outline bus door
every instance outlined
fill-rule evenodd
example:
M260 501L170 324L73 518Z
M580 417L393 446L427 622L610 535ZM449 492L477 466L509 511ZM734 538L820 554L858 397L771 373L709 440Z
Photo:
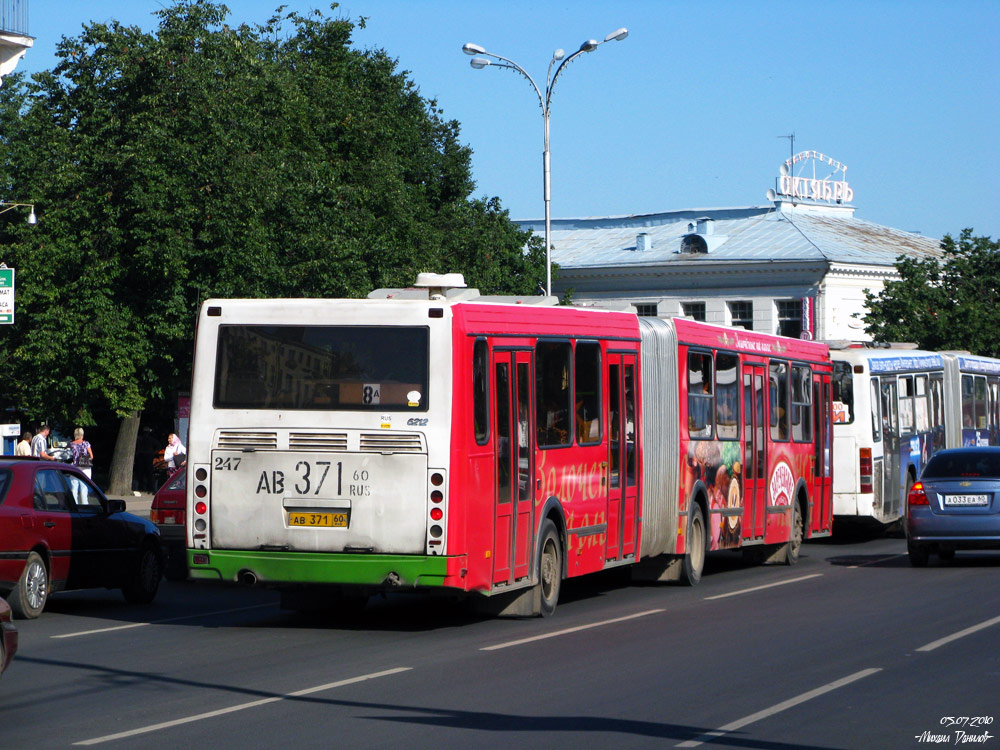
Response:
M767 413L766 397L767 365L756 363L746 363L743 370L744 399L743 403L744 417L745 466L744 481L744 513L743 534L744 540L764 539L766 519L765 498L767 475L767 448L766 443L768 432L765 417Z
M832 452L833 448L831 415L831 401L832 395L831 376L827 374L814 374L813 392L815 436L815 460L812 523L812 531L830 531L827 523L832 517Z
M637 533L637 465L636 432L636 354L609 353L608 385L609 401L609 423L608 500L606 546L606 560L614 560L634 556Z
M883 449L883 478L882 507L873 509L878 516L894 518L899 516L901 508L903 485L900 462L900 442L898 428L898 418L897 385L895 377L883 377L881 384L881 402L882 422L881 426Z
M532 484L534 451L531 412L532 398L531 351L494 351L494 358L496 417L494 421L494 443L496 447L496 499L493 584L499 585L512 583L529 575L532 544Z

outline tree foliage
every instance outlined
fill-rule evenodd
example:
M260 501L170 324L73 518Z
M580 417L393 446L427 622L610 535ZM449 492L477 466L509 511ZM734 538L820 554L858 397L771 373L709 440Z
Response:
M15 210L0 216L1 259L17 269L17 321L0 341L0 362L8 376L7 400L24 414L87 421L102 407L124 417L188 385L196 308L206 297L362 296L375 287L409 285L418 271L464 272L470 285L489 293L534 293L544 275L544 249L513 225L497 199L473 199L469 148L460 144L458 123L446 120L385 51L352 49L354 22L315 11L307 16L280 12L261 25L227 26L227 7L205 0L181 0L160 11L155 33L113 22L87 24L79 36L60 41L56 68L27 80L12 75L0 89L0 180L7 200L36 203L39 225L29 229Z
M876 342L909 341L931 350L967 350L980 355L1000 357L1000 243L989 238L973 236L971 229L964 229L957 242L949 234L941 242L942 258L919 259L900 257L895 264L901 278L887 283L879 295L866 292L866 305L869 311L863 318L867 331Z

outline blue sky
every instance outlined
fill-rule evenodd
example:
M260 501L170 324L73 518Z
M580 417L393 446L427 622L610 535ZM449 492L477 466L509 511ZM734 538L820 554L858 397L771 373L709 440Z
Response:
M583 41L627 26L630 36L582 56L563 72L555 89L551 123L553 217L609 216L695 208L762 205L789 150L788 134L795 133L795 151L818 150L845 164L859 218L936 237L972 226L976 234L1000 238L1000 3L996 0L617 0L532 0L345 0L333 14L368 21L354 36L357 48L384 48L414 80L425 97L436 99L446 117L460 121L462 141L472 147L476 195L499 196L513 218L542 217L542 116L529 83L506 70L473 70L460 47L469 41L513 59L541 80L555 48L575 51ZM115 19L151 29L167 0L29 0L29 33L37 40L17 70L32 72L53 67L56 41L79 33L84 22ZM263 22L282 0L230 0L231 22ZM328 9L330 3L283 0L291 10Z

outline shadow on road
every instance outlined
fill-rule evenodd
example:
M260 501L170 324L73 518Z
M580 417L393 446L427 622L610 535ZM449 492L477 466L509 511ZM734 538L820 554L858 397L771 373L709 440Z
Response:
M954 560L943 560L932 553L927 567L948 568L981 568L1000 567L1000 552L990 551L961 551L956 553ZM829 564L837 566L852 567L901 568L911 568L906 552L894 554L852 555L833 557L828 559Z
M766 750L835 750L830 747L750 738L738 731L707 737L715 729L675 723L626 719L610 716L576 715L550 716L464 710L428 706L359 701L319 697L316 692L307 695L283 693L262 689L118 668L86 662L19 656L18 661L76 671L87 676L91 684L103 689L153 687L178 687L210 690L213 694L224 693L249 701L233 706L222 706L213 711L173 720L182 723L214 718L220 709L230 712L258 706L262 702L283 701L350 710L354 718L374 721L473 730L480 732L510 732L521 738L527 733L552 738L558 732L579 733L608 732L678 742L703 739L715 745ZM28 707L29 702L20 702L15 699L6 705L7 709ZM118 730L129 731L129 727L119 725ZM143 734L155 728L146 728Z

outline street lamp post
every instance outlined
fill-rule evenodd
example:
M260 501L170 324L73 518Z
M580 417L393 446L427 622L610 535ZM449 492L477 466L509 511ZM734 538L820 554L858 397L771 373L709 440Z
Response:
M33 225L37 224L37 219L34 210L34 204L4 202L0 201L0 214L1 214L19 207L29 209L29 214L27 218L27 222L29 225Z
M542 111L544 131L543 166L543 191L545 226L546 272L546 295L552 294L551 272L551 225L550 202L551 197L550 172L550 115L552 94L555 84L564 68L582 53L595 51L600 45L613 40L618 41L625 39L628 35L627 28L621 28L609 34L601 41L591 39L584 42L577 51L567 57L562 49L555 50L548 66L544 92L522 66L510 59L488 51L478 44L466 43L462 49L467 55L476 55L470 62L471 68L480 69L490 66L512 70L520 74L530 82L538 98Z

